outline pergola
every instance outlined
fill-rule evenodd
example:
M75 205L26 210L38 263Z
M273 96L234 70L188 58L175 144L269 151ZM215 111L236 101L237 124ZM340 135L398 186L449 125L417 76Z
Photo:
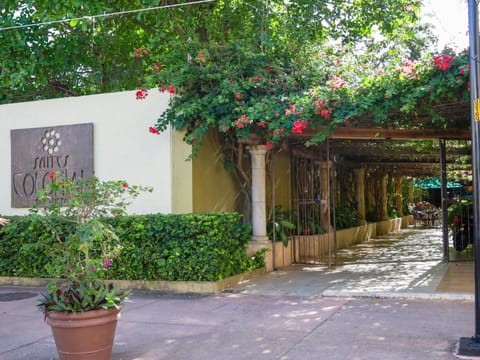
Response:
M299 146L306 140L322 129L307 129L300 135L291 136L289 146L294 147L296 152L303 152L305 156L313 156L317 157L321 154L328 154L328 159L321 155L328 162L333 155L336 162L358 167L378 168L385 172L398 176L422 177L427 176L440 176L446 185L446 166L455 162L458 157L471 158L470 102L459 100L437 105L434 110L446 120L442 123L435 123L430 115L421 111L407 113L394 112L381 126L375 123L373 115L359 119L348 126L339 126L327 136L328 141L310 148ZM264 247L268 242L266 235L265 186L265 157L266 151L262 145L250 145L249 150L252 160L253 245L252 250ZM443 212L444 256L448 260L448 242L447 207L442 205ZM427 150L411 145L412 141L437 140L438 147L433 146ZM446 142L456 140L456 145L447 149ZM409 123L408 127L393 126L398 123ZM471 167L469 161L461 165L462 169Z
M459 157L471 157L470 102L461 100L443 103L435 106L435 111L446 119L444 124L433 123L431 116L420 110L408 114L393 112L387 121L381 126L375 124L373 115L355 120L355 126L348 126L338 127L328 136L330 151L342 161L371 166L379 166L399 175L412 176L425 176L438 175L441 170L441 161L440 140L445 141L453 140L457 141L456 146L447 148L445 163L452 163ZM438 146L427 150L414 146L413 141L438 140ZM300 137L307 138L312 137L316 132L323 129L306 129ZM393 125L400 122L409 124L408 128L400 128ZM326 142L320 146L325 151Z

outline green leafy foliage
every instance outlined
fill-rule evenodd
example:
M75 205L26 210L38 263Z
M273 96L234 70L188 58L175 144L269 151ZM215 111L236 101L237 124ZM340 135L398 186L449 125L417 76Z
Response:
M42 311L77 312L83 312L91 310L116 308L124 302L130 291L124 291L112 284L108 284L100 281L95 281L88 285L83 282L68 282L60 286L54 282L50 283L48 287L49 289L48 293L44 294L38 305Z
M39 233L39 238L47 241L48 245L40 242L31 242L32 238L22 247L22 251L31 255L37 248L46 249L51 256L45 263L41 257L35 264L53 277L62 277L66 279L66 283L52 282L48 288L48 292L40 301L39 307L45 312L54 311L74 312L121 306L129 292L121 292L102 280L115 258L119 256L122 249L119 239L112 226L103 220L109 217L125 214L129 200L134 198L142 191L151 191L151 189L138 186L129 186L125 181L101 181L95 177L80 179L69 178L63 174L50 171L51 182L38 192L35 206L32 210L31 225L37 228L45 225L46 231ZM67 223L72 226L67 228Z
M353 42L376 31L389 39L402 37L411 30L409 25L417 19L420 6L419 0L392 0L385 2L374 0L351 1L333 0L326 2L307 0L286 2L282 0L223 1L153 9L146 11L134 11L166 4L157 0L120 0L103 2L94 0L66 0L59 2L40 0L3 0L0 12L0 29L11 28L0 32L0 103L3 103L133 89L144 84L144 68L155 71L153 65L159 63L168 68L172 64L187 60L186 44L190 42L222 46L232 41L243 41L245 46L253 50L275 51L280 58L291 44L295 44L295 53L301 54L304 48L314 45L323 46L329 38L345 44ZM189 2L173 1L167 5L178 5ZM136 53L143 45L147 52ZM129 13L107 16L122 11Z
M462 198L457 201L449 205L447 210L448 214L448 225L451 231L455 232L457 230L455 224L455 219L456 217L460 219L459 222L463 222L463 224L467 224L473 217L473 203L472 198Z
M90 283L102 277L107 268L111 266L112 262L120 253L122 249L119 239L113 228L102 220L106 217L124 215L130 200L138 196L141 191L152 191L152 189L134 185L129 185L124 181L101 181L95 177L83 179L71 179L59 173L51 172L50 176L51 182L38 192L37 201L32 211L35 221L44 222L49 228L49 234L54 234L56 240L50 249L56 256L55 260L46 265L53 268L55 273L61 274L73 281ZM64 226L59 220L62 219L73 224L73 232L66 233ZM36 216L41 213L45 216Z
M273 212L270 210L267 211L269 215L267 222L267 234L269 238L273 241L273 236L275 232L275 241L281 241L286 247L288 244L290 235L293 234L296 227L294 223L292 223L290 211L286 210L282 210L282 207L278 205L279 206L275 206L275 222L273 222Z
M336 229L339 230L355 227L360 225L362 217L357 210L347 207L337 207L335 210L335 221Z
M146 280L177 280L214 281L264 266L261 255L253 258L246 256L246 248L251 235L250 227L242 224L241 215L234 213L218 213L220 214L154 215L123 216L101 219L104 223L110 225L118 237L123 251L100 276L107 279ZM56 278L66 277L64 273L58 272L58 267L48 265L56 262L52 249L56 242L56 233L51 231L51 226L46 222L55 222L57 229L61 226L65 237L75 231L75 225L65 218L59 219L48 218L38 221L34 215L9 217L10 221L9 225L0 228L0 275L5 276Z

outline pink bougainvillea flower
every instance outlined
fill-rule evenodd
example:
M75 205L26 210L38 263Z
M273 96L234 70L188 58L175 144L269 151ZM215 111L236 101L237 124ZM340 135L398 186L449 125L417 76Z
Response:
M169 87L168 85L167 92L171 94L175 94L176 90L174 85L170 85Z
M235 121L235 126L236 124L237 128L242 129L246 126L245 125L253 123L251 119L250 121L244 113L240 118Z
M450 67L453 60L453 57L449 55L445 55L441 56L435 55L434 58L434 62L437 67L443 71L447 71L449 67Z
M262 76L258 76L258 75L254 77L252 77L249 79L251 82L255 82L256 83L260 81L263 81L264 79L264 77Z
M285 116L287 116L291 114L295 114L296 112L296 108L294 104L290 104L289 108L287 109L285 109Z
M153 134L159 135L160 133L157 129L153 127L149 127L149 132Z
M103 265L107 268L111 266L112 265L112 261L110 260L105 260Z
M339 89L344 87L348 85L348 83L343 79L339 76L335 76L330 79L332 89Z
M143 44L140 48L135 49L133 53L134 53L135 58L140 59L145 55L148 55L149 52L148 51Z
M307 127L308 123L307 121L303 120L298 120L294 122L292 130L292 133L297 134L302 134L305 128Z
M161 71L162 69L162 65L159 61L158 63L152 65L152 71L153 73L157 73Z
M344 125L345 124L351 123L350 122L348 118L344 118L343 123L344 121Z
M137 100L141 100L145 99L148 95L148 90L146 88L142 88L136 92L136 98Z
M404 61L403 66L402 68L399 68L396 70L404 74L406 78L417 78L418 76L419 75L415 73L415 67L417 63L418 62L408 60L406 61Z
M237 128L242 129L245 127L243 123L243 122L240 121L240 119L237 119L235 122L235 126L236 124Z
M230 127L228 125L224 124L222 124L220 128L220 130L224 132L228 132L230 131Z
M464 70L463 68L459 70L459 73L462 75L466 74L465 73L465 68Z
M201 51L197 56L197 60L200 66L204 65L209 59L208 55L205 51Z

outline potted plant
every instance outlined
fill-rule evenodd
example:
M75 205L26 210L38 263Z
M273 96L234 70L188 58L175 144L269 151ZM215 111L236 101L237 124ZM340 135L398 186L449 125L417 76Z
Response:
M105 218L124 214L130 199L135 198L142 191L152 189L139 186L131 186L123 181L101 181L95 177L84 179L70 179L62 174L51 171L50 176L51 182L38 192L36 205L32 209L32 213L37 213L36 220L46 222L52 229L57 241L52 250L56 256L48 266L59 279L49 283L47 291L39 301L38 307L44 312L47 323L51 326L60 359L110 359L117 320L121 309L129 293L105 280L109 267L122 250L122 245L113 228ZM73 223L70 231L65 230L69 221Z

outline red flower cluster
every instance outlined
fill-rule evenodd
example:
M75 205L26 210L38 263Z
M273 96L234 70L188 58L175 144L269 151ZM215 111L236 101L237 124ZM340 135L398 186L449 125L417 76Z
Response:
M148 55L149 52L148 51L143 44L140 48L135 49L133 53L134 53L135 58L140 59L145 55Z
M234 96L235 100L239 101L240 100L243 98L243 94L239 93L235 93Z
M152 65L152 71L153 73L157 73L161 71L162 69L162 65L159 61L158 63Z
M459 72L461 75L465 75L470 68L470 64L467 64L466 67L462 67L459 71Z
M245 125L251 124L252 121L247 118L245 114L243 114L240 118L235 121L235 126L236 124L237 128L241 129L245 127Z
M323 100L325 101L319 100L318 100L313 103L316 105L315 112L326 120L330 120L331 116L331 108L328 107L328 100Z
M262 76L259 77L258 75L249 79L252 82L256 82L263 81L264 79L264 77Z
M53 180L55 176L55 172L54 171L50 171L49 176L49 178Z
M262 128L266 128L266 124L265 121L261 121L256 123L257 126Z
M208 55L205 51L201 51L197 56L197 60L200 65L204 65L209 59Z
M166 91L171 94L175 94L176 90L174 85L171 85L167 87L163 84L162 84L160 88L160 90L162 93Z
M264 145L266 150L272 150L273 148L273 144L271 143L267 140L265 143L265 145Z
M149 132L153 134L159 135L160 133L157 129L153 127L149 127Z
M450 67L452 60L453 62L453 57L449 55L445 55L441 56L435 55L434 57L434 61L436 66L443 71L445 71Z
M148 90L146 88L142 88L136 92L136 98L137 100L141 100L145 99L148 95Z
M299 120L294 122L292 130L292 133L297 134L302 134L305 128L307 127L308 123L307 121L303 120Z
M221 131L225 132L225 133L230 131L229 125L228 127L226 124L222 124L220 128L221 130Z

